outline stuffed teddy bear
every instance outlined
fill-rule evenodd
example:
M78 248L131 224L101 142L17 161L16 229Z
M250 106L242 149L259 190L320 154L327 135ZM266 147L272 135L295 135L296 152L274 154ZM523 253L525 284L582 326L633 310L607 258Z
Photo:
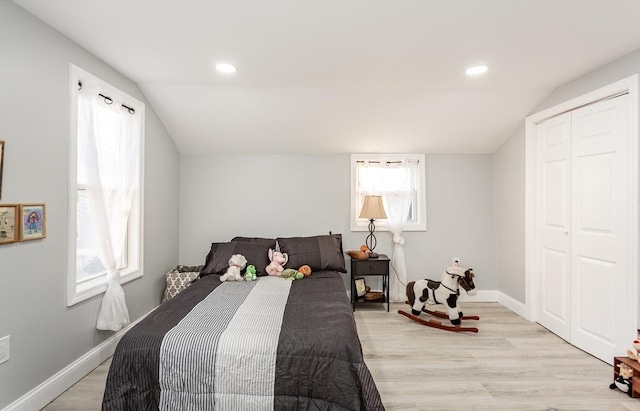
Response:
M241 271L245 266L247 262L246 258L240 254L233 254L229 260L229 267L226 273L220 277L220 281L242 281L243 279Z
M246 281L255 281L257 278L255 265L248 265L245 272L245 276L244 277Z
M269 256L270 264L266 267L265 271L270 275L277 276L281 275L284 269L283 267L288 261L288 254L280 252L278 243L276 243L276 249L269 249Z
M309 265L303 265L297 270L300 272L306 277L310 276L312 272L312 271Z
M297 280L302 279L304 278L304 274L294 269L284 269L280 275L281 278L284 278L288 280Z
M627 393L632 398L632 385L633 369L625 364L621 363L617 365L620 369L619 374L609 388L614 389L618 388L621 391Z

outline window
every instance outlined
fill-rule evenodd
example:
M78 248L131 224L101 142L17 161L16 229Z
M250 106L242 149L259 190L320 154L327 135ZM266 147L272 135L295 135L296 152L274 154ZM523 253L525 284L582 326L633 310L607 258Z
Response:
M103 261L113 261L123 283L142 276L142 224L141 211L143 196L144 104L72 64L70 71L69 203L69 236L67 304L69 306L105 291L107 270Z
M358 218L366 195L382 195L383 203L388 216L390 211L397 209L398 202L406 192L410 196L406 214L403 218L403 231L426 231L425 172L425 154L351 154L351 231L367 231L368 220L364 218ZM388 231L386 220L376 220L376 231Z

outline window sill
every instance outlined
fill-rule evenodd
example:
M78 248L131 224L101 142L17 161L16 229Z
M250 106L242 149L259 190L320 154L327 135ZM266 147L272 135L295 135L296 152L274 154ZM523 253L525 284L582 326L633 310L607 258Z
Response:
M75 292L71 295L68 296L67 306L69 307L95 296L104 293L107 288L106 279L105 281L106 273L105 275L75 286ZM121 275L120 284L124 284L135 279L143 276L142 270L133 270L131 271L126 271Z
M415 222L413 223L409 223L403 226L402 232L419 231L427 231L426 223L419 223ZM356 232L368 232L368 222L366 223L352 223L351 227L351 231ZM390 232L390 230L386 223L375 221L375 232Z

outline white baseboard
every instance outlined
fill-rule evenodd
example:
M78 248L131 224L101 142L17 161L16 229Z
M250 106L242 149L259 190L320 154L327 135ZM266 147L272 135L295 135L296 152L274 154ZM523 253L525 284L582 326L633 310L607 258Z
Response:
M477 290L477 294L474 296L470 296L466 294L462 289L460 292L459 301L464 302L498 302L497 290Z
M497 290L478 290L477 295L472 297L463 292L461 292L459 300L462 302L497 302L522 317L526 319L526 309L525 304L502 292Z
M109 338L30 391L3 409L2 411L25 411L40 410L110 357L112 356L119 341L125 333L149 314L151 311L119 331Z
M459 298L459 301L466 303L479 302L477 303L497 302L522 317L526 319L526 309L525 304L502 292L497 290L479 290L475 296L468 296L465 292L461 291ZM346 295L350 295L349 290Z
M498 295L499 291L495 290L479 290L475 296L469 296L463 291L460 292L459 301L466 302L499 302ZM347 295L349 299L351 294L349 290L347 290ZM404 302L402 301L397 301L391 300L391 302Z
M497 301L502 305L524 318L526 318L526 308L525 304L502 292L498 291L497 293L498 298Z
M476 296L469 296L463 291L460 292L459 301L464 302L498 302L498 290L478 290ZM350 296L350 292L348 290L346 295ZM392 301L390 302L404 302L402 301Z

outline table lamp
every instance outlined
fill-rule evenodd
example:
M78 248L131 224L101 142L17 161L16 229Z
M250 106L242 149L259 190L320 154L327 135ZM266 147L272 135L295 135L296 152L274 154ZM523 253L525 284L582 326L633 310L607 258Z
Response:
M381 196L371 196L365 196L363 206L359 218L365 218L369 219L369 226L368 224L369 233L365 242L370 251L369 258L377 258L378 254L373 251L378 243L374 234L375 228L374 219L386 219L387 217L384 208L382 198Z

